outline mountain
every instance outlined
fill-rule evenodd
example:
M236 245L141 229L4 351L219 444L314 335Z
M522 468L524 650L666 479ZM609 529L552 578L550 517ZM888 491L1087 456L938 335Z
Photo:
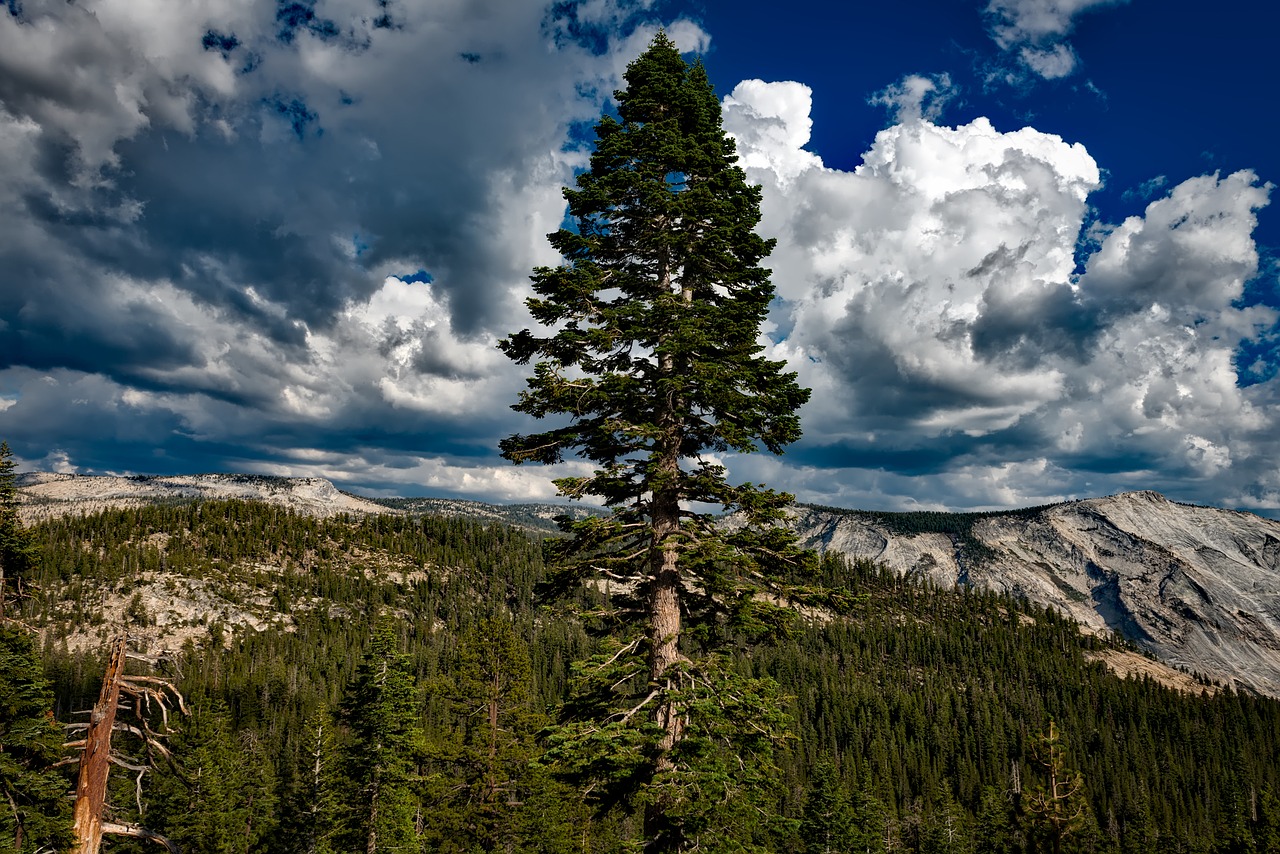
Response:
M1155 492L1137 492L1036 508L994 513L885 513L799 505L793 521L809 547L882 562L900 574L925 578L945 589L965 585L1009 594L1060 610L1094 633L1118 633L1165 664L1246 690L1280 698L1280 523L1246 513L1174 503ZM592 508L546 504L495 505L452 499L368 499L344 493L324 479L221 474L165 477L97 477L37 473L20 476L19 491L27 521L115 508L233 498L252 499L322 518L345 514L441 515L501 522L540 532L555 531L554 515L600 512ZM1138 667L1138 662L1108 662L1117 669Z
M499 522L528 530L549 533L559 533L559 528L555 521L556 517L566 515L574 519L579 519L606 512L593 506L540 503L526 503L499 505L460 499L416 498L373 498L369 500L393 512L401 512L413 515L434 515L450 517L461 517L489 522Z
M19 475L18 484L23 517L28 523L69 514L90 514L103 510L167 503L178 504L204 500L256 500L319 518L327 518L341 514L361 515L392 514L456 516L502 522L529 530L553 532L558 530L553 518L564 513L578 518L601 511L591 507L535 503L500 505L456 499L418 498L364 498L340 490L324 478L300 478L239 474L210 474L167 476L92 476L36 472Z
M1241 512L1175 503L1154 492L1142 491L1003 513L879 513L804 506L796 507L795 524L809 546L882 562L899 573L926 578L944 588L965 585L1006 593L1060 610L1094 633L1118 633L1167 664L1230 683L1236 688L1280 697L1280 522Z
M28 522L70 514L90 514L104 509L141 506L160 503L185 503L194 501L235 499L258 500L321 518L343 513L370 514L391 512L385 507L339 490L330 482L321 478L297 478L236 474L214 474L163 476L92 476L35 472L20 475L17 482L23 517Z

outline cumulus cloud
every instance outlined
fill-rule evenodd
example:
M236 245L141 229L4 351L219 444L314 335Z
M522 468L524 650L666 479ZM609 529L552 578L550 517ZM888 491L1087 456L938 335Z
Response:
M745 168L763 168L784 182L811 168L822 165L818 157L803 148L809 142L812 125L809 115L812 105L812 91L805 85L795 82L767 83L757 79L741 81L723 101L723 127L738 143L740 164Z
M1233 361L1239 342L1263 335L1276 321L1276 312L1263 306L1241 307L1244 284L1257 273L1256 212L1269 201L1271 188L1250 172L1192 177L1151 202L1143 214L1103 229L1095 250L1084 255L1082 236L1098 230L1089 218L1088 196L1101 185L1098 166L1083 146L1031 128L1000 132L983 117L953 128L918 119L884 129L852 173L829 169L816 160L797 173L798 152L752 148L787 141L791 112L763 109L771 101L760 92L756 111L768 134L737 131L750 175L765 187L763 230L780 238L770 265L783 302L774 313L780 339L773 346L813 389L794 487L818 501L847 502L869 483L903 491L890 501L904 507L932 497L964 506L1007 506L1128 488L1153 487L1194 500L1263 505L1280 455L1273 425L1280 414L1274 380L1241 388Z
M990 0L985 11L991 35L1001 49L1015 54L1024 66L1043 79L1058 79L1071 75L1076 70L1078 59L1073 48L1066 40L1072 31L1078 15L1089 10L1122 3L1127 0Z

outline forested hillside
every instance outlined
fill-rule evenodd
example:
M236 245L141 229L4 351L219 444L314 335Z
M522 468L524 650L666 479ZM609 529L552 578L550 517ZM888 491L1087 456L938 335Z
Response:
M58 719L69 722L97 696L107 641L124 621L157 673L174 679L194 707L169 742L175 759L142 776L117 770L109 800L116 820L139 822L176 840L185 852L343 852L369 827L371 791L379 787L387 850L556 852L629 850L639 825L627 808L594 818L578 792L556 778L539 735L564 699L571 664L605 647L605 592L584 588L575 602L543 606L534 594L543 574L539 539L507 526L440 517L308 518L261 504L236 501L133 509L48 521L31 529L40 555L23 618L39 628ZM1228 692L1178 693L1149 681L1120 680L1086 656L1107 646L1055 613L994 595L936 590L866 564L828 556L816 577L791 579L810 590L803 614L764 641L732 640L732 666L744 675L770 675L783 686L791 733L779 755L782 824L742 825L738 850L984 852L1063 851L1280 852L1280 702ZM108 838L112 851L151 851L147 843ZM1047 796L1051 772L1060 783L1060 803Z

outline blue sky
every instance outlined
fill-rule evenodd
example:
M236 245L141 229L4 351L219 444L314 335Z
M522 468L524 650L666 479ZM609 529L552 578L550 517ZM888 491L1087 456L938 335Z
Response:
M981 2L836 3L801 0L787 4L787 16L776 14L777 4L748 0L743 3L710 1L686 6L714 36L705 60L715 82L726 87L745 77L805 82L814 89L812 148L828 165L851 170L885 120L884 110L866 109L865 98L902 74L949 74L959 90L940 118L953 122L984 114L1002 129L1029 125L1084 143L1110 176L1093 201L1117 216L1141 211L1142 184L1162 176L1170 181L1212 170L1254 169L1275 182L1275 133L1280 127L1269 104L1269 87L1279 69L1273 40L1280 23L1280 8L1253 0L1225 0L1208 15L1203 3L1131 0L1093 5L1070 17L1071 28L1061 41L1072 46L1078 62L1072 74L1052 81L1030 74L1017 86L987 80L1010 71L1009 56L991 38L992 17ZM1280 246L1280 216L1263 216L1258 234L1263 243ZM1063 2L1043 5L1060 8L1083 4Z
M528 270L557 261L545 238L565 213L560 189L586 161L579 130L599 116L626 65L661 26L708 67L749 177L764 187L762 232L779 240L770 263L778 293L765 341L816 393L802 414L806 436L783 457L726 458L732 474L793 491L803 500L850 507L992 509L1151 487L1179 499L1280 515L1280 402L1277 261L1280 215L1270 203L1280 168L1274 144L1275 12L1268 4L1082 0L919 0L894 4L696 0L441 0L217 0L194 8L161 0L25 0L0 7L0 430L26 468L88 473L250 472L327 477L355 492L524 500L553 498L550 478L584 466L512 468L496 456L498 438L530 426L509 409L523 376L493 345L527 324Z

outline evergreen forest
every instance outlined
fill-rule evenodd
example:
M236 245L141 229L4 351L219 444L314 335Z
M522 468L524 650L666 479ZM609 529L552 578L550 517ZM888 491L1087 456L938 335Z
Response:
M0 808L0 850L53 851L66 844L70 802L50 796L51 780L70 793L75 765L57 767L47 719L74 725L97 698L109 640L124 627L132 634L130 671L171 679L186 697L189 714L171 714L166 756L122 735L119 749L146 771L115 768L108 797L110 819L160 832L189 854L391 851L456 852L621 852L638 850L643 806L576 789L549 752L548 729L569 702L575 671L616 646L607 585L582 585L568 600L542 598L544 534L495 523L427 515L314 518L256 502L221 502L149 506L46 521L28 528L32 555L18 617L43 640L8 626L0 640L0 775L10 792L33 792L29 803ZM738 810L733 837L698 839L699 850L777 852L1280 852L1280 701L1207 686L1197 695L1112 675L1093 657L1119 643L1087 635L1055 612L978 591L933 589L873 565L829 556L788 580L804 602L763 632L731 627L716 641L733 673L776 680L784 737L774 751L769 810ZM161 850L150 841L108 835L103 849L123 853ZM23 720L45 720L26 748L16 742ZM178 652L165 652L161 640L182 628L188 637ZM194 612L176 605L203 596Z

